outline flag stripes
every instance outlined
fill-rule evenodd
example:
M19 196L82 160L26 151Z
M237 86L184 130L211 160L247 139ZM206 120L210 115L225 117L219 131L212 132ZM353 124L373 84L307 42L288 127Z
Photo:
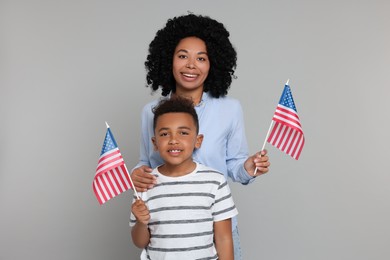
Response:
M286 85L276 110L272 119L274 123L272 130L267 140L271 144L292 157L297 160L298 160L304 145L304 135L292 96L291 91L288 85Z
M298 115L297 114L293 109L290 109L279 104L278 105L273 118L272 120L286 124L293 128L296 128L297 131L303 132L301 126Z
M123 163L124 163L123 157L122 157L118 148L116 148L112 150L107 152L101 156L98 162L98 165L96 170L96 174L100 174L102 172L107 171L111 169L119 166Z
M130 182L129 175L125 168L124 163L118 167L112 169L102 173L95 177L93 185L93 189L98 200L101 205L110 199L131 188Z
M279 122L275 122L274 126L267 141L272 145L278 148L295 159L298 160L302 150L304 143L304 137L303 133L295 130Z
M101 204L106 203L105 202L131 188L132 188L131 183L130 177L119 149L111 132L108 127L103 147L102 152L99 159L93 183L93 190L98 201Z

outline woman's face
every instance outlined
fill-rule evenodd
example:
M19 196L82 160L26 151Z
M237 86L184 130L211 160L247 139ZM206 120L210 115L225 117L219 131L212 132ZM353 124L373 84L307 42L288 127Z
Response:
M206 46L204 41L196 37L188 37L181 40L176 47L174 52L173 63L173 73L176 83L176 91L180 92L183 91L200 90L203 92L204 83L208 75L210 67L210 63L208 57Z

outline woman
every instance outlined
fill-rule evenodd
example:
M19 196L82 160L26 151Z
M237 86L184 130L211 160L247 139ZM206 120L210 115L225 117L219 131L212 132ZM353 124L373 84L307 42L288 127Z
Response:
M184 96L192 99L199 118L200 133L204 134L204 140L201 148L195 151L194 160L216 169L236 182L247 184L253 181L255 177L255 171L257 167L257 175L267 173L270 164L265 150L249 156L245 133L242 109L240 103L236 100L226 96L232 80L236 66L237 54L229 39L229 33L222 23L205 16L189 14L168 20L164 28L158 31L154 39L149 46L149 53L145 64L147 71L147 82L154 92L161 88L162 96L168 98L172 96ZM149 173L163 162L158 153L154 151L151 139L153 135L153 114L152 110L159 101L155 100L144 107L142 114L142 135L140 151L140 161L131 173L136 190L143 191L152 188L155 183L155 177ZM235 259L241 259L241 256L236 219L232 220Z

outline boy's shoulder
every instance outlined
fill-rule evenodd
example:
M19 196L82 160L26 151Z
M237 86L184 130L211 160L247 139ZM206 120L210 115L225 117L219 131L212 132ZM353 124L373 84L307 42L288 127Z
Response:
M217 170L211 167L210 167L198 162L196 162L197 166L197 171L200 172L207 171L221 174L223 173L221 173Z
M209 177L209 178L221 181L225 181L225 178L223 174L219 171L213 168L202 164L197 162L197 174L201 174L205 173L205 176Z

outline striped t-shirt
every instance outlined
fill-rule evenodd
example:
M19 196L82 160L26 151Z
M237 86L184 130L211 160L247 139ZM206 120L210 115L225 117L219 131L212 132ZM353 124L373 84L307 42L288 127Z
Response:
M151 236L149 245L142 251L141 260L152 259L167 259L171 260L180 259L218 259L215 247L213 241L213 226L214 222L224 220L232 217L238 214L231 195L229 187L223 174L201 164L197 164L196 168L193 172L186 175L178 177L171 177L165 176L158 172L157 168L151 173L157 176L157 184L151 189L138 195L145 201L149 209L151 218L148 224ZM136 220L133 214L130 215L130 226L134 225Z

